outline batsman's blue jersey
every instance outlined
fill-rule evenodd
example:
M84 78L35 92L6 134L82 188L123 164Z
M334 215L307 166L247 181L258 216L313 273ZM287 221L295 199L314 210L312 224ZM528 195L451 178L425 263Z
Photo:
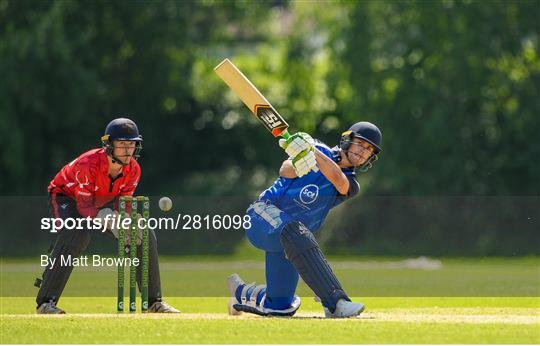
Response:
M321 172L311 172L299 178L288 178L280 177L275 181L273 185L261 193L259 200L273 204L294 220L302 222L306 226L313 232L318 230L325 219L330 209L336 206L359 191L359 187L353 168L343 168L342 170L349 180L351 184L349 195L341 195L334 186ZM339 149L335 148L331 148L322 142L317 141L316 146L320 151L330 158L337 162L339 158Z

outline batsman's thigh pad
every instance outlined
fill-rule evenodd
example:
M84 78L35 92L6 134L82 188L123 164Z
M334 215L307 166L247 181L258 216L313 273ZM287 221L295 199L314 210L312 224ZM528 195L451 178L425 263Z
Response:
M339 299L344 299L350 301L323 255L317 242L313 234L300 222L295 221L287 223L281 233L281 242L286 255L288 259L294 266L306 284L320 297L322 302L331 312L335 311L336 305Z
M279 252L283 251L279 235L285 223L280 220L290 220L290 217L271 204L267 204L263 202L256 202L251 205L246 214L250 217L251 223L251 227L245 230L249 241L256 247L262 250L272 252ZM272 217L279 218L279 221L271 221ZM257 203L262 203L256 207L252 207ZM280 214L276 214L278 210Z
M251 211L269 224L269 225L275 232L279 232L286 223L290 220L284 212L276 206L271 203L272 202L258 200L251 204L248 209L248 213Z

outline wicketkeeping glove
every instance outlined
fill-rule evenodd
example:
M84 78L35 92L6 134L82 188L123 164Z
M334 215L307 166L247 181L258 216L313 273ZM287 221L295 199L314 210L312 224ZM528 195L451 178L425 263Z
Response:
M99 211L96 217L102 219L102 225L113 234L117 240L119 236L119 229L117 226L122 222L118 222L119 218L119 214L116 210L114 211L109 208L104 208ZM130 236L131 230L128 226L128 228L124 230L125 234L125 244L128 245L130 244ZM136 242L139 246L142 242L142 230L137 227L137 233ZM139 220L142 216L139 214L137 214L136 225L138 224ZM105 217L110 214L109 218Z
M307 174L312 170L317 173L319 170L318 166L317 166L315 154L313 150L305 150L300 153L292 159L292 164L296 174L299 178Z
M118 237L118 230L114 228L116 227L119 215L117 211L113 211L112 209L108 208L104 208L99 210L97 216L96 214L96 219L100 219L102 227L104 227L104 230L110 230L117 239Z
M308 134L303 132L299 132L286 139L280 139L279 142L280 148L281 146L290 157L294 158L302 152L306 150L311 150L314 145L314 139Z

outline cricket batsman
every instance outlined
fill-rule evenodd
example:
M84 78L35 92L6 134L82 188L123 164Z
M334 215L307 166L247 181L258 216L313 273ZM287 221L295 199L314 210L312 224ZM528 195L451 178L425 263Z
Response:
M377 159L381 149L382 134L374 124L367 122L357 122L341 135L340 145L332 148L304 133L293 134L288 140L280 139L279 144L290 157L282 163L279 173L279 177L274 184L260 194L259 198L248 208L247 213L251 218L251 227L245 230L249 241L256 247L265 251L266 285L246 284L236 273L228 277L228 286L231 296L229 304L229 314L234 315L244 312L265 316L293 316L300 306L300 299L295 293L299 277L310 287L322 303L326 317L337 318L357 316L364 310L364 305L350 300L325 258L313 234L320 228L330 210L346 200L358 194L360 188L355 173L356 166L362 171L368 170Z
M63 167L56 175L48 186L50 210L53 218L101 218L105 222L112 219L111 214L117 216L116 206L120 196L132 196L140 179L141 169L137 161L141 151L143 140L135 123L128 118L116 118L108 124L102 137L102 147L87 151ZM59 231L49 256L56 264L45 269L41 280L35 280L39 290L36 298L38 314L61 314L66 313L57 304L73 269L73 265L60 265L60 258L77 257L88 247L92 230L88 229L63 229ZM153 230L149 230L149 263L148 312L163 313L178 313L179 311L162 301L156 234ZM118 223L107 222L108 234L118 238ZM141 233L136 240L138 257L141 258ZM137 269L137 280L141 288L141 270L140 265ZM129 238L126 243L132 242Z

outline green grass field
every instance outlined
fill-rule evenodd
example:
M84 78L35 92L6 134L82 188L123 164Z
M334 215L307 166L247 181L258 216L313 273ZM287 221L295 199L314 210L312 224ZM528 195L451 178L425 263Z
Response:
M302 297L302 306L294 318L265 318L244 314L238 317L229 317L226 313L227 302L225 282L228 273L237 272L248 281L260 281L264 278L262 262L227 258L193 259L163 258L161 263L163 290L166 301L181 309L183 313L179 315L115 314L116 275L113 269L76 268L59 305L69 313L62 316L36 316L34 300L37 289L32 287L33 278L40 272L38 260L3 259L1 265L0 298L1 343L214 343L223 344L240 343L462 343L519 343L540 344L540 267L538 258L512 259L443 259L438 267L423 267L400 259L362 258L332 259L331 263L351 296L366 305L366 311L358 318L342 320L324 319L321 305L315 302L308 288L301 282L298 292Z

